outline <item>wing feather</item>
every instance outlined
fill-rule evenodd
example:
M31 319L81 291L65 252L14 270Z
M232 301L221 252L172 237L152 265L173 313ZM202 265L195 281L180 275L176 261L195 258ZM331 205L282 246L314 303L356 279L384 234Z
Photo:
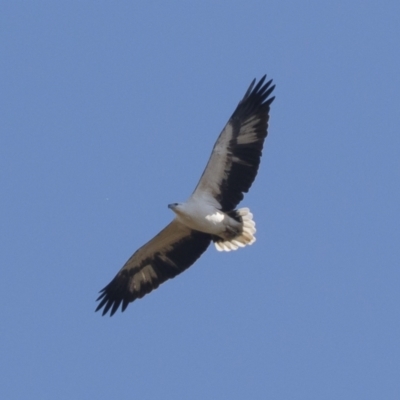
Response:
M254 79L215 143L211 156L200 180L192 196L194 198L212 198L216 200L223 211L232 211L242 199L251 186L258 172L263 146L267 133L270 106L274 98L270 96L275 87L271 80L265 83L266 75L257 83Z
M95 310L98 311L103 308L102 316L109 311L111 317L122 304L121 310L124 311L130 302L142 297L158 287L162 283L181 273L193 264L209 246L211 239L210 235L190 229L176 220L174 220L157 235L133 254L111 282L101 290L97 301L101 301Z

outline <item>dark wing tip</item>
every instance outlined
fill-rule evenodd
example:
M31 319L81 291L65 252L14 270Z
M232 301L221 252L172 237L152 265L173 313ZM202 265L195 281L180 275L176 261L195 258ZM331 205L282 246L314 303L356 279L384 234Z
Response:
M262 104L268 97L271 94L275 87L275 85L271 85L273 81L272 79L271 79L265 83L264 83L266 79L267 75L264 75L259 81L253 89L253 87L256 80L254 79L248 89L245 95L242 100L242 102L248 98L253 97L255 97L260 100Z
M243 119L249 115L257 112L261 112L268 113L270 104L272 103L275 97L269 97L275 88L275 85L272 85L273 80L272 79L266 82L267 75L264 75L256 84L256 79L253 80L250 85L241 101L239 103L235 111L232 116L232 118L238 118Z
M100 311L104 307L102 314L103 316L110 311L110 316L113 316L118 309L121 303L123 302L122 312L124 311L131 300L130 292L127 290L129 282L129 274L125 271L120 271L110 283L99 292L100 294L96 300L100 302L94 311L96 312Z

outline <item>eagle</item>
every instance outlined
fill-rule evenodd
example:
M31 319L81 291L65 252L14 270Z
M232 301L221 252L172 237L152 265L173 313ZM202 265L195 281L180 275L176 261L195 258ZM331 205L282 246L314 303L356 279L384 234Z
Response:
M186 202L167 205L175 214L175 218L161 231L132 255L110 283L101 290L96 311L103 309L102 315L115 313L121 305L121 310L125 311L129 303L144 296L169 279L173 278L187 269L202 255L212 242L218 251L232 251L255 242L255 224L252 214L248 208L235 209L250 188L257 174L263 149L264 141L267 135L270 106L275 97L270 96L275 87L270 80L266 82L266 74L257 82L253 80L215 143L209 160L195 190Z

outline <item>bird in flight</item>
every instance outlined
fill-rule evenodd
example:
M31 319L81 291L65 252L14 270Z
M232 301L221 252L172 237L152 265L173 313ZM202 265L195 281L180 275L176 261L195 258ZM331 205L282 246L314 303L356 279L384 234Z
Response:
M102 316L109 311L111 317L119 307L124 311L131 302L146 295L167 280L173 278L191 266L213 242L218 251L230 251L254 243L256 230L252 214L248 208L235 209L251 186L258 172L264 141L267 135L270 106L275 98L270 96L275 87L270 80L266 82L266 74L258 82L254 79L216 141L207 165L193 193L186 202L169 204L168 207L176 214L174 220L153 238L134 253L110 283L100 291L99 302L96 311L103 309Z

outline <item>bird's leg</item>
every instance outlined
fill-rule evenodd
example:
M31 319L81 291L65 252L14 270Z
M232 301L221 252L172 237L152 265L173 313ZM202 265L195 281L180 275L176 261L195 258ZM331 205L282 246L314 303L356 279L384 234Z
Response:
M241 233L240 232L238 229L237 229L233 227L228 225L226 228L226 230L224 232L224 238L225 240L229 240L234 238Z

